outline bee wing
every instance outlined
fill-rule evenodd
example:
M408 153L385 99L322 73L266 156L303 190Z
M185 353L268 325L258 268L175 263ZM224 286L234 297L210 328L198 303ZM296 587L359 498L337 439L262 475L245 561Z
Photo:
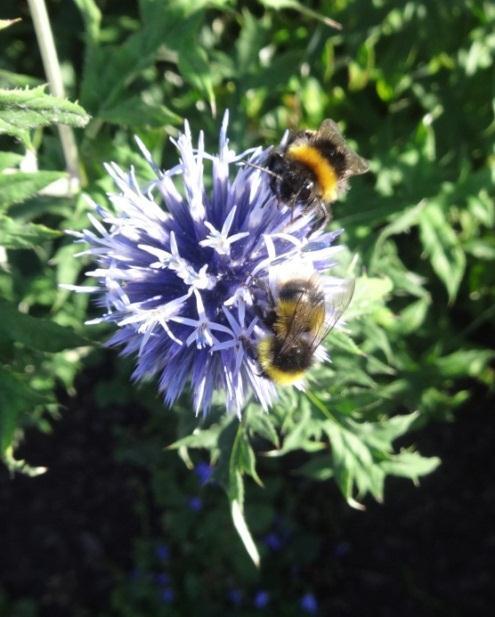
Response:
M325 119L321 124L318 130L313 133L313 139L323 139L328 140L344 150L348 148L347 144L344 137L341 132L337 125L333 120L329 119Z
M316 349L332 330L338 322L349 305L354 293L355 285L354 279L344 279L339 286L339 289L332 292L331 297L326 304L326 317L324 322L315 336L311 348Z
M298 299L287 328L287 332L281 349L282 352L286 351L292 347L299 339L303 335L307 335L307 329L308 325L314 318L315 311L321 310L325 311L324 302L311 306L305 301L303 301L304 293L300 292ZM318 274L310 278L314 279L315 286L320 284Z
M331 141L338 149L345 153L346 157L346 169L345 176L359 175L368 171L369 167L368 163L365 159L361 157L350 148L336 123L330 119L325 119L318 130L313 135L314 140L323 139Z
M346 152L346 161L347 163L346 176L359 175L366 173L369 169L369 165L367 161L363 158L358 155L352 150L348 149Z

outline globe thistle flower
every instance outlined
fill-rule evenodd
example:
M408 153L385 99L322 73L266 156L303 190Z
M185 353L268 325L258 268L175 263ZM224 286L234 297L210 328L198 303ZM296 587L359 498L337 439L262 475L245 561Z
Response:
M135 140L157 178L145 185L139 185L133 169L126 172L114 163L105 166L117 186L117 192L109 195L113 210L92 203L94 214L88 214L93 228L71 234L90 246L82 254L89 254L97 263L96 269L85 273L99 281L95 286L66 286L78 291L95 292L104 313L95 322L110 322L118 327L108 344L121 347L123 354L137 356L133 379L140 380L156 374L166 405L172 405L189 382L196 413L206 413L211 405L213 393L223 392L227 410L240 415L248 397L254 396L265 409L269 408L277 394L273 383L263 376L255 352L257 342L268 332L260 317L252 287L256 281L258 295L268 283L273 268L306 263L318 274L332 266L337 247L332 244L340 233L313 229L311 214L283 206L272 192L265 171L242 162L255 161L261 168L268 151L259 148L237 154L230 149L227 135L228 113L221 125L218 154L207 154L202 132L195 148L187 121L183 133L173 142L179 154L179 163L170 170L160 170L141 141ZM327 294L340 280L323 277ZM211 168L211 190L205 187L205 167Z

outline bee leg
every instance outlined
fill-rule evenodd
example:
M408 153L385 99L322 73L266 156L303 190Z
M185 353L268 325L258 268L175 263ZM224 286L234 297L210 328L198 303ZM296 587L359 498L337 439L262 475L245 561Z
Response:
M258 369L255 374L259 377L266 377L266 376L259 363L259 358L257 349L255 344L252 340L244 336L240 338L245 349L247 354L256 362Z
M267 280L254 276L249 280L249 288L252 300L252 307L259 320L269 328L272 326L276 319L276 313L272 307L276 304L275 303L271 288ZM260 298L259 295L260 291L265 297Z
M311 226L311 233L318 231L323 230L331 220L331 214L329 210L325 205L325 204L318 200L317 205L314 209L315 213L315 218ZM313 205L309 206L313 208Z

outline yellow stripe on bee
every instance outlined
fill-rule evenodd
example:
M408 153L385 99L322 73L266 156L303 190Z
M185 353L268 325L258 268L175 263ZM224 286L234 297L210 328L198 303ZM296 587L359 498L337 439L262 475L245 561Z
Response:
M315 175L321 193L320 197L327 203L333 201L337 196L337 188L338 178L335 170L328 160L322 155L318 149L306 143L297 143L297 140L294 144L290 145L287 151L287 156L292 160L296 161L309 168Z
M279 385L291 385L299 381L301 381L304 376L305 371L289 372L283 371L279 369L272 364L272 353L271 351L272 337L266 337L259 342L257 347L258 355L258 360L265 374L275 383Z
M287 336L289 329L295 325L293 324L294 314L298 307L299 297L294 300L279 300L276 307L277 318L274 325L274 329L279 336L283 337ZM308 323L304 324L306 331L312 332L316 335L320 330L324 323L325 317L325 307L322 305L311 308L305 316L309 318Z

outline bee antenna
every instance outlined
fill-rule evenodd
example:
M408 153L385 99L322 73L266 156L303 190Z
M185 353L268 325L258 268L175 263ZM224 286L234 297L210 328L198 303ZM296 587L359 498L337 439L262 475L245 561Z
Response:
M254 168L264 172L272 176L280 179L280 175L265 167L258 165L257 164L245 161L242 161L237 164L241 166L246 166Z

